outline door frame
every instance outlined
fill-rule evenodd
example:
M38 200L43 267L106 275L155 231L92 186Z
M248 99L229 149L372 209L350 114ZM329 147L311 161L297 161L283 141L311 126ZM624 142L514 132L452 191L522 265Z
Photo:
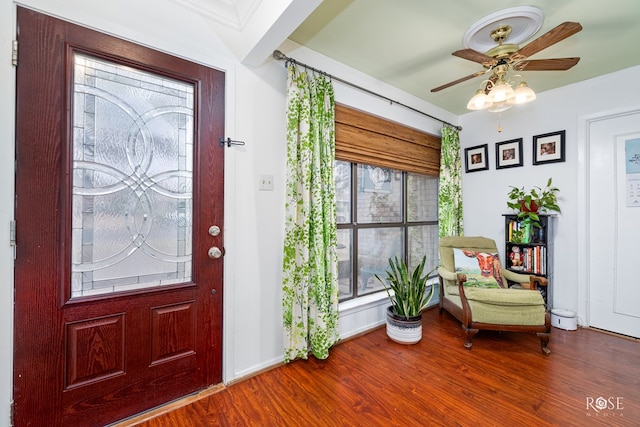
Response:
M15 119L16 107L15 103L16 89L16 68L8 60L2 67L0 83L0 91L8 96L0 102L0 162L0 198L2 205L10 208L0 210L0 238L3 243L0 247L0 276L5 284L0 289L0 340L9 344L2 347L0 351L0 367L4 367L0 373L0 423L10 425L12 419L11 404L13 400L14 326L13 322L14 316L14 268L15 246L11 243L10 223L15 219L14 203L15 199L15 146L16 126ZM0 16L1 28L8 40L14 40L17 32L17 5L13 1L2 5Z
M226 112L235 108L235 74L229 70L234 71L236 65L232 61L215 58L216 64L211 64L211 58L195 60L187 55L177 53L161 47L163 39L157 45L151 45L133 41L152 49L215 69L225 73L224 90L225 95L224 108ZM226 307L232 306L234 286L225 286L224 298L222 302L223 309L222 340L222 383L225 384L229 378L235 377L233 366L233 341L232 336L233 325L229 324ZM5 370L8 380L0 383L6 385L8 403L12 401L13 385L12 370L14 363L13 353L14 347L14 330L13 318L15 314L13 303L10 309L4 310L9 321L3 323L8 327L0 329L0 337L4 336L3 332L7 331L7 340L10 344L7 349L7 359L3 358L0 352L0 362L5 359L9 368ZM5 158L11 161L12 166L5 169L7 177L12 178L4 181L9 183L7 194L0 194L13 202L15 198L14 180L15 168L15 145L8 145L9 153ZM227 216L228 206L232 206L235 198L234 184L225 178L225 196L223 209L225 213L225 234L227 228L234 228L233 215ZM230 156L226 153L236 151L220 148L224 152L225 162L224 176L234 176L236 167L233 161L228 161ZM87 29L108 34L126 40L135 40L131 37L127 37L126 30L117 34L104 29L93 26L84 25ZM16 110L11 97L11 105L10 126L6 128L11 134L11 140L15 142L16 123L14 119ZM228 284L229 279L234 278L228 265L233 265L226 256L223 260L223 283ZM13 257L7 261L7 275L11 280L8 284L8 295L13 295L10 284L14 284L12 271L16 267ZM233 135L234 129L234 121L229 119L229 114L225 114L223 120L226 135ZM6 83L10 89L9 94L16 95L16 68L12 67L12 79ZM17 22L17 7L25 7L13 3L11 17L13 34L16 34ZM225 244L227 250L232 244L231 234L226 233ZM73 19L56 14L51 16L66 20L72 23L77 23ZM7 254L15 255L15 249L8 246ZM15 210L10 210L10 219L15 217ZM5 394L0 388L0 402ZM136 35L135 31L131 30L129 36ZM6 300L9 305L12 300L9 296ZM0 273L4 270L0 262ZM1 420L4 411L0 410ZM7 228L6 237L10 234ZM0 232L0 237L5 233Z
M15 247L10 245L10 223L15 217L13 209L2 209L0 213L0 240L5 243L0 247L0 274L5 284L0 290L0 304L4 309L0 311L0 340L10 344L0 349L0 365L5 367L0 374L0 425L3 419L8 423L11 418L10 408L13 390L13 350L14 328L13 324L14 310L13 304L14 266ZM225 290L223 305L223 384L237 376L234 360L233 316L229 314L235 305L235 268L236 262L234 257L236 220L233 214L235 203L235 184L230 178L236 175L235 155L236 149L225 149L225 246L227 253L223 262ZM16 68L7 60L1 67L0 91L8 96L0 102L0 139L6 143L0 144L0 197L4 206L13 206L15 198L14 178L15 174L15 114ZM230 136L236 134L237 125L233 119L236 106L236 61L222 57L207 56L196 50L177 51L175 42L169 40L162 30L150 35L152 41L144 42L150 47L161 50L184 59L190 59L205 65L225 72L225 128ZM91 21L73 16L61 8L46 10L58 16L80 24L97 31L102 31L131 40L135 40L138 30L121 26L108 27L99 20ZM8 40L14 40L17 30L17 4L10 2L2 4L0 16L2 31Z

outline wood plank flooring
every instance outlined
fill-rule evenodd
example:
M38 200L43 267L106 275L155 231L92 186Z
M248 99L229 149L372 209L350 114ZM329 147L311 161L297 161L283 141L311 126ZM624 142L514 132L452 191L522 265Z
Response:
M384 327L333 347L328 360L299 360L231 385L213 394L140 424L144 427L213 426L544 426L640 426L640 342L586 329L569 331L553 328L550 342L551 356L541 354L538 338L533 334L480 331L474 338L472 351L463 348L463 334L458 322L446 312L440 315L436 308L424 313L423 341L413 346L404 346L388 340ZM597 405L606 401L607 407Z

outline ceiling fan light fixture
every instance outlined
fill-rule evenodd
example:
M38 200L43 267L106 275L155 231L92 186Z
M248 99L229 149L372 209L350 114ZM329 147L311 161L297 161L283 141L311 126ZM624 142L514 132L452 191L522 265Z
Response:
M505 111L510 109L514 106L512 104L505 102L499 102L501 103L496 103L494 104L490 107L488 109L489 112L497 113Z
M519 74L511 75L511 73L522 70L541 71L560 71L567 70L576 65L580 58L562 58L535 60L528 60L529 57L581 31L582 27L580 23L567 21L553 28L521 48L519 44L537 32L541 28L544 14L536 7L525 6L503 10L493 14L475 24L467 30L463 39L464 49L451 52L454 56L480 64L488 71L480 71L435 88L430 91L435 92L492 71L492 76L482 82L481 87L467 103L467 110L481 110L486 109L490 112L500 113L520 104L528 103L536 99L536 95ZM485 47L480 41L492 40ZM519 83L512 81L512 77L520 77ZM497 131L501 132L500 124Z
M491 107L492 103L489 97L485 92L483 88L479 88L476 92L474 96L470 99L467 105L467 109L472 110L481 110L486 108Z
M515 93L513 89L510 85L503 81L498 81L491 89L488 95L494 104L495 103L507 102L513 98Z
M534 91L530 88L523 79L517 86L514 91L514 95L512 99L507 102L515 104L523 104L532 101L536 99L536 95Z
M481 87L469 101L467 105L467 109L472 110L477 110L488 109L489 112L500 112L508 110L513 106L530 102L536 99L536 94L527 84L518 73L512 77L519 77L520 81L515 88L515 91L512 87L515 83L508 78L508 73L505 69L501 69L495 84L492 80L485 80L487 87Z

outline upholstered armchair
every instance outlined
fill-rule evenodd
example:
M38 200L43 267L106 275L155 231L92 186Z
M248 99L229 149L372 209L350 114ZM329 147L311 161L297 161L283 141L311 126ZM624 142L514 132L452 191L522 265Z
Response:
M484 237L444 237L439 240L440 265L438 269L440 285L440 299L439 304L440 314L445 309L462 323L462 327L465 333L465 348L472 348L472 337L481 330L528 332L536 333L540 340L542 352L546 355L550 353L548 346L550 334L550 317L539 289L540 286L546 286L548 282L545 278L516 273L501 268L495 241ZM509 288L509 282L517 284Z

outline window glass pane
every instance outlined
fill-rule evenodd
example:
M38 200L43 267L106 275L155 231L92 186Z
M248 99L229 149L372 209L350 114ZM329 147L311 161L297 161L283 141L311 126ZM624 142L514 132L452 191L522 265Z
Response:
M408 227L408 232L409 268L411 271L421 262L422 257L426 255L427 260L425 266L426 273L438 265L438 224L434 225L414 226Z
M405 249L409 250L408 265L410 271L419 264L423 255L427 257L427 272L437 265L438 221L437 203L438 199L438 178L424 175L368 165L363 165L337 160L335 169L337 202L338 244L340 299L342 301L378 292L384 292L384 286L375 278L376 274L385 278L389 258L396 256L403 260ZM403 218L403 212L407 212L407 224ZM352 183L354 169L356 182ZM384 227L375 224L389 225Z
M396 256L402 260L404 256L403 229L399 227L391 227L387 228L379 228L359 229L358 234L358 294L362 295L382 290L384 289L383 285L375 278L375 274L385 278L389 258Z
M438 234L439 230L437 224L433 225L419 226L412 226L408 227L408 234L409 266L410 273L421 262L422 257L426 255L425 274L429 272L438 265ZM437 304L439 300L438 289L439 284L436 277L432 277L427 283L435 287L433 296L429 305Z
M438 178L414 173L407 173L407 219L409 222L416 221L438 221Z
M76 55L74 73L74 97L72 261L72 298L191 281L193 125L194 93L193 85L82 55Z
M351 222L351 163L343 161L335 160L334 172L336 187L336 206L337 222L338 224Z
M339 298L350 297L354 295L352 284L352 252L352 237L353 233L351 229L337 229L337 238L338 270L339 292Z
M358 170L357 223L381 223L398 222L402 221L402 173L396 170L367 165L358 165Z

